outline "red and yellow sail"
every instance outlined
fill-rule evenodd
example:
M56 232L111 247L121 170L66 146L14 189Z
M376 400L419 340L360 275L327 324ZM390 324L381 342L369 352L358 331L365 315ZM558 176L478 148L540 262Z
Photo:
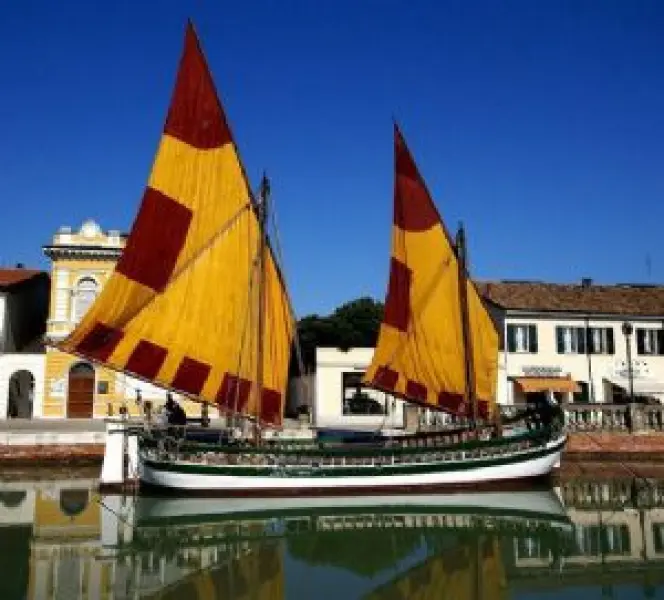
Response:
M258 279L256 260L260 245L261 231L252 197L227 120L194 29L189 23L167 118L140 209L114 273L85 317L59 348L239 413L259 416L264 421L275 424L281 423L294 321L281 275L270 251L265 267L264 335L262 345L264 383L260 400L255 392L259 341L256 330Z
M385 304L385 312L372 362L365 376L365 384L399 395L411 401L457 414L472 414L464 399L471 396L466 389L465 360L459 279L460 273L455 249L400 131L395 124L395 171L394 210L389 281ZM480 416L486 416L494 402L497 377L498 333L472 281L465 280L476 397Z

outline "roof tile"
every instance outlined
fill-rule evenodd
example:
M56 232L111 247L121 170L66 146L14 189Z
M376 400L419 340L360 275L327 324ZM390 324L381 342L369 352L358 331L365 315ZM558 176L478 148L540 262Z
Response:
M511 281L483 281L477 283L478 289L485 299L505 309L522 310L541 312L577 312L601 314L664 317L664 286L630 285L588 285Z

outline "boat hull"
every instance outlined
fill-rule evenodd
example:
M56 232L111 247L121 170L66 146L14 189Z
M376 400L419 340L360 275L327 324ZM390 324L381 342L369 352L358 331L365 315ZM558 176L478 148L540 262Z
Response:
M300 471L284 469L274 469L265 475L265 469L256 469L254 474L250 467L219 466L175 461L155 461L139 456L139 478L142 486L166 490L210 493L227 496L276 495L333 495L375 493L385 494L416 490L475 489L503 488L509 484L513 486L548 477L560 461L566 439L564 435L541 446L505 456L465 461L432 463L389 468L370 466L354 468L352 474L334 474L334 469L319 468Z

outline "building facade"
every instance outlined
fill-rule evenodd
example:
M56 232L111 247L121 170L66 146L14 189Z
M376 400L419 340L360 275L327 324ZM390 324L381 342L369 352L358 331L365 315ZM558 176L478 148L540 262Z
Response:
M533 394L552 393L561 401L599 403L660 402L664 401L664 286L638 285L596 285L586 279L577 285L518 281L482 282L479 288L499 328L502 343L499 358L498 399L503 404L520 404Z
M51 341L61 340L72 331L100 292L112 273L126 241L126 236L117 231L104 232L94 221L86 221L77 232L63 226L56 234L51 243L43 248L45 254L51 261L51 280L50 309L47 324L47 336ZM165 399L165 391L148 383L91 363L48 346L45 357L45 385L43 397L43 416L57 418L100 418L119 414L120 408L126 408L130 414L138 414L140 408L135 401L140 390L142 400L152 401L156 409ZM202 405L185 400L182 404L189 417L200 415Z
M9 269L0 269L0 418L30 418L34 415L40 415L43 402L44 363L44 350L42 342L48 308L49 278L46 272L18 267Z
M522 404L540 395L551 395L561 402L627 403L633 400L637 402L664 402L664 286L625 285L599 286L586 279L578 285L507 281L478 283L478 288L499 330L501 345L498 360L497 401L501 404ZM317 348L313 419L318 427L403 427L407 410L401 401L381 392L361 388L358 384L372 357L373 348L358 348L345 351L332 348Z

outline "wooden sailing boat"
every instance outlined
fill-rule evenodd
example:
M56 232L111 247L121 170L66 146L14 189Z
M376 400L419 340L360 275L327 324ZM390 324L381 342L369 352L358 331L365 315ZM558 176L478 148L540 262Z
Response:
M139 472L142 484L181 490L215 491L224 494L345 494L371 491L388 492L412 488L467 485L544 476L558 463L565 441L558 419L551 418L535 431L508 438L487 438L488 428L479 426L491 413L495 394L497 336L490 318L466 272L462 238L455 247L450 240L400 132L395 128L396 180L391 268L385 315L373 361L366 375L366 383L412 402L461 415L472 415L473 427L429 435L409 435L366 445L266 439L261 430L282 425L291 345L294 339L295 321L284 282L267 237L266 217L269 186L264 178L258 203L254 200L197 36L189 23L170 108L145 195L122 256L110 280L76 329L57 347L220 408L253 424L255 436L216 444L200 443L147 428L140 437Z

